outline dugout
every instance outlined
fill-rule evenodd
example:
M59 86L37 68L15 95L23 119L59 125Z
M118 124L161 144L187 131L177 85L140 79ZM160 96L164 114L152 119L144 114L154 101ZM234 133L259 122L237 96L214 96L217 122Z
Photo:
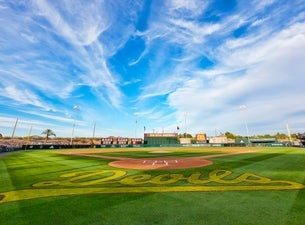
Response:
M251 144L256 145L271 145L277 143L277 139L275 138L251 138L250 141Z
M247 145L249 144L256 146L279 146L282 144L278 143L278 142L276 138L251 138L249 139L245 137L241 138L236 138L235 140L235 144L243 145ZM250 140L250 143L249 142Z
M145 133L144 136L144 144L149 145L169 145L178 144L178 134L176 133Z

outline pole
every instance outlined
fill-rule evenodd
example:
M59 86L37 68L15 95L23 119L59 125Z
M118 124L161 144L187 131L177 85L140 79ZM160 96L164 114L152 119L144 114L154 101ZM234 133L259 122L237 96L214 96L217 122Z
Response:
M288 123L286 123L286 127L289 139L290 143L292 143L291 133L289 127Z
M138 113L133 114L135 115L135 138L137 138L137 129L138 117Z
M248 145L250 145L250 140L248 126L247 122L245 119L245 123L247 135L248 141Z
M187 125L186 121L187 113L186 112L184 113L185 119L185 139L187 136Z
M11 139L12 138L13 140L15 132L17 126L18 120L18 119L17 117L13 130Z
M30 141L30 138L32 130L32 126L31 126L29 131L28 136L27 142L25 148L26 151L27 149L27 147Z
M94 123L93 131L92 142L93 146L94 144L94 139L95 135L96 123Z
M72 132L70 144L72 146L73 145L74 131L76 124L76 120L74 117ZM75 111L79 111L80 110L80 106L76 105L73 107L74 112Z
M250 140L248 126L246 118L246 113L247 107L245 105L241 105L240 108L243 112L244 116L244 121L246 129L248 142L248 145L250 145Z
M75 126L75 118L73 122L72 132L70 144L72 147L73 143L74 132Z

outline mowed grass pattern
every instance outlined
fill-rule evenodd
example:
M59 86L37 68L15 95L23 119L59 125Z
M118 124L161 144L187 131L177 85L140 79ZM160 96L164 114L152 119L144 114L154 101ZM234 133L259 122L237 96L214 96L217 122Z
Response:
M52 197L10 202L0 204L0 224L12 225L25 224L103 224L107 225L114 224L149 224L197 224L228 224L237 225L241 224L278 225L300 225L305 223L305 189L300 190L286 190L276 191L272 190L258 191L193 192L143 193L115 194L96 194ZM12 153L0 159L0 193L15 190L31 189L34 183L46 181L58 180L60 175L79 171L85 171L117 169L107 165L112 160L70 155L61 155L54 151L21 151ZM130 174L149 174L153 176L168 173L178 173L186 176L199 171L205 174L214 170L228 170L233 172L233 177L246 173L251 173L277 180L285 180L305 184L305 150L296 148L258 148L256 152L213 158L213 164L206 167L185 169L144 171L138 170L125 170ZM222 151L229 153L230 149L198 148L161 149L171 152L164 154L150 154L155 149L138 149L134 152L112 153L106 153L112 155L126 157L162 157L172 155L188 157L211 154L218 154ZM184 185L182 181L174 185Z

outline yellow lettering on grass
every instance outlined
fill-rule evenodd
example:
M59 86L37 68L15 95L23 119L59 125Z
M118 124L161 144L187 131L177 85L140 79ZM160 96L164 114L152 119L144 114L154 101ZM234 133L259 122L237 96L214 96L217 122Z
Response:
M292 181L276 180L250 173L244 173L232 179L232 172L227 170L216 170L209 172L204 179L202 172L195 172L188 176L181 174L163 174L155 176L147 174L128 175L127 171L121 170L100 170L96 171L80 171L61 175L57 181L46 181L33 184L31 189L17 190L0 193L0 204L2 203L47 197L75 195L92 194L132 193L161 192L198 192L241 191L270 190L292 190L305 189L305 185ZM173 185L179 181L179 185Z
M146 184L150 181L151 177L151 175L146 174L144 175L135 175L126 177L121 180L120 181L121 184L129 185L133 185Z
M112 183L109 181L115 182L115 179L120 178L127 174L127 172L122 170L103 170L99 171L91 171L83 172L85 171L66 174L59 176L62 178L71 178L66 180L60 181L49 181L37 183L32 185L34 187L52 186L56 185L65 186L86 186L97 185L105 183ZM99 178L100 175L103 178Z

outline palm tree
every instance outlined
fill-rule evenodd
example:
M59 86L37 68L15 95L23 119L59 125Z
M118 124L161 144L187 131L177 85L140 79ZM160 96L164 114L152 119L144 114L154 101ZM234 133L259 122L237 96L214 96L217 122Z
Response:
M51 136L55 136L56 138L56 134L50 129L47 129L41 133L46 135L45 139L45 143L47 143L48 138Z

